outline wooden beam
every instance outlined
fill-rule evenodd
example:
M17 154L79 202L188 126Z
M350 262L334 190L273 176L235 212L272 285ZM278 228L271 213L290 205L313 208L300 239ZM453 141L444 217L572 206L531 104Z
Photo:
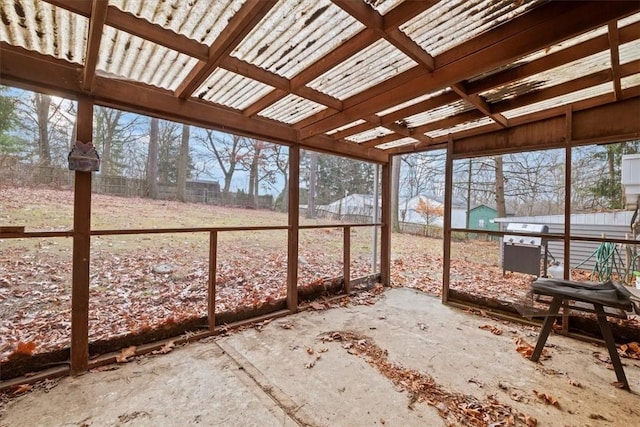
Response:
M619 33L617 25L617 21L613 21L608 24L609 47L610 53L611 67L613 84L616 101L622 98L622 90L620 72L619 38Z
M92 3L92 8L89 25L89 32L87 42L85 58L85 63L83 71L82 86L82 90L90 92L92 88L94 79L102 35L106 18L108 4L108 0L94 0Z
M493 105L494 111L502 112L529 105L559 96L565 95L611 81L611 69L606 69L601 71L574 79L563 83L527 93L514 98L498 102Z
M264 96L256 102L255 102L246 108L242 112L244 116L250 117L255 115L275 102L288 94L288 92L284 90L280 89L275 89Z
M419 64L423 65L426 69L430 71L434 69L434 62L432 57L402 32L395 28L389 28L385 29L383 16L364 2L347 0L332 0L334 4L344 10L363 24L400 50L406 55Z
M233 56L226 56L221 60L220 67L240 75L247 77L278 89L280 89L288 93L291 89L290 82L286 78L270 72L262 68L241 60Z
M217 267L218 237L218 231L211 231L209 237L209 257L208 261L209 265L208 288L207 300L208 302L208 324L210 332L215 330L216 298Z
M377 112L406 101L475 76L479 73L485 72L507 64L520 57L604 24L611 20L640 10L640 4L634 2L614 1L604 3L581 1L579 2L552 2L546 3L511 21L486 32L482 36L451 49L436 58L436 70L426 76L423 71L416 76L401 82L402 78L417 71L411 69L373 88L344 101L345 109L341 112L300 129L302 139L338 127L350 122L356 117ZM374 95L374 91L379 92L384 87L385 91ZM391 81L395 84L387 84Z
M337 144L331 138L321 137L300 141L296 130L290 126L264 118L249 118L236 111L196 99L180 100L171 92L151 86L96 76L92 95L95 102L102 105L171 120L278 143L295 144L314 150L373 162L384 163L388 161L388 155L381 150L361 148L354 144ZM15 84L58 94L62 94L72 99L83 93L78 77L83 70L76 64L43 55L4 43L0 41L0 79Z
M485 100L481 98L477 95L470 95L466 93L466 91L461 83L456 83L451 86L454 92L456 92L459 96L472 105L485 115L491 118L495 122L504 127L508 127L508 119L499 113L492 112L492 108Z
M473 147L481 138L496 139L496 134L499 130L492 124L459 132L454 135L457 141L464 141L467 146L465 152L461 154L462 157L479 156L487 154L483 146ZM564 121L567 105L562 105L545 110L513 118L509 126L516 127L535 124L550 119L561 117ZM573 141L573 146L597 143L605 143L616 142L639 138L633 127L633 123L630 119L627 130L622 128L622 132L608 132ZM609 107L616 104L613 94L604 94L569 104L574 113ZM413 146L405 146L383 150L391 156L430 150L444 148L447 142L447 136L441 136L434 139L433 145L417 149ZM640 103L640 85L623 90L623 102L635 102ZM489 154L501 154L520 151L535 150L536 147L523 148L514 145L514 148L504 147ZM549 143L545 148L564 148L562 141L558 143ZM630 109L632 114L635 113L634 107L624 107ZM609 116L615 116L615 112Z
M391 161L400 161L396 158L382 166L381 181L381 239L380 243L381 247L380 264L381 283L385 286L391 286L391 196Z
M71 300L72 309L71 316L71 375L77 375L88 371L89 351L88 343L89 329L89 296L90 262L91 208L91 172L82 172L76 171L74 183L73 247L72 291ZM93 103L90 98L82 96L78 102L77 125L77 139L83 143L92 142L93 124Z
M209 48L207 61L200 61L189 73L182 83L179 84L175 92L178 97L182 99L188 98L208 77L219 65L223 58L231 52L271 9L278 2L275 0L261 0L263 1L248 2L244 3L240 9L231 19L223 31Z
M510 128L469 137L457 139L454 149L455 158L472 156L497 154L509 152L536 150L540 149L565 148L567 131L566 108L572 108L572 144L596 141L609 142L640 138L640 96L618 102L612 102L614 97L610 97L610 103L587 109L575 111L576 104L569 106L562 106L557 109L555 116L523 124L514 125Z
M420 1L405 1L387 12L383 17L383 27L384 31L389 31L399 27L401 25L432 7L441 0L422 0Z
M348 295L351 291L351 276L350 272L351 254L351 227L345 226L343 229L343 292Z
M299 192L300 182L299 178L300 164L300 151L298 147L294 146L289 148L289 158L288 213L288 223L289 227L288 234L287 283L287 307L291 312L296 312L298 308L298 258L299 236Z
M557 52L551 53L528 63L493 74L483 79L471 82L465 84L468 94L475 94L483 92L493 88L543 72L562 65L603 51L609 48L608 34L602 35L585 41ZM619 30L619 37L620 45L640 38L640 22L625 26Z
M154 24L131 14L123 11L113 6L108 6L105 24L120 30L168 48L185 54L201 60L207 60L209 47L185 36L166 29L160 25ZM91 14L92 6L90 1L66 0L43 0L53 5L89 18Z
M446 303L449 298L451 259L451 245L452 227L451 223L452 213L453 181L453 161L454 141L453 136L449 133L448 138L446 157L445 174L444 214L443 258L442 285L442 302Z

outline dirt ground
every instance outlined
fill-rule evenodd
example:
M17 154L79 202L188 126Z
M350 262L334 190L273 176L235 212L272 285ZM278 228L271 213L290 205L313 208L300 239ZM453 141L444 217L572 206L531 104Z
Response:
M374 305L345 306L322 311L306 311L255 327L183 346L163 355L138 358L129 363L108 366L82 376L66 378L5 402L0 411L0 426L178 426L198 424L212 426L382 426L507 425L531 425L548 426L640 426L640 361L622 359L632 393L615 387L615 373L607 367L607 349L558 335L550 336L546 348L549 357L540 364L533 363L516 351L517 345L536 344L537 328L504 322L443 305L438 299L412 289L387 289Z

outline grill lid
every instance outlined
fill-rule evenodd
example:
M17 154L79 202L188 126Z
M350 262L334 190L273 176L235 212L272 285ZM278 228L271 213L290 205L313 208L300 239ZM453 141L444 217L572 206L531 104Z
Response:
M505 231L515 233L532 233L541 234L548 233L548 226L543 224L513 223L509 223ZM503 238L503 242L509 244L514 244L530 246L540 246L544 243L542 237L511 235L505 235Z

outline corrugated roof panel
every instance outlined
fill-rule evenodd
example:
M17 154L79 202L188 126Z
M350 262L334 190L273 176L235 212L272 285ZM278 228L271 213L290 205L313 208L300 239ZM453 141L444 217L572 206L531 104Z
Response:
M0 1L0 16L4 25L0 25L0 40L15 46L79 64L83 64L86 47L86 41L88 33L88 19L42 1L32 0L18 0L8 1Z
M364 0L364 2L368 4L378 12L383 15L405 0Z
M487 125L494 123L492 119L488 117L483 117L478 119L458 124L454 126L448 128L431 131L427 132L426 135L432 138L434 138L451 133L461 132L467 130Z
M310 1L290 0L281 0L233 51L231 55L284 77L291 78L357 33L365 27L344 11L327 0Z
M608 50L592 55L531 76L521 80L515 81L482 93L480 95L492 104L501 100L510 99L534 91L540 90L570 81L583 76L607 69L611 68L610 53Z
M105 26L100 49L97 71L130 80L152 85L171 90L175 90L197 62L197 59L188 56L159 45L121 31L109 26Z
M346 140L358 143L373 139L379 137L391 134L393 131L383 127L376 127L376 128L363 132L349 136L345 138Z
M414 61L385 40L381 39L309 83L308 86L341 100L348 98L396 75L416 65Z
M544 0L494 0L490 2L483 0L453 0L449 1L441 1L413 19L402 25L400 29L429 53L435 56L473 38L483 32L525 12Z
M640 13L636 13L636 14L631 15L618 21L618 27L621 28L628 25L633 23L640 22Z
M640 59L640 40L636 40L631 42L623 44L619 46L619 50L620 64L624 64Z
M290 94L260 112L259 115L265 117L289 124L295 123L328 107L305 99L292 94Z
M427 100L451 91L451 88L447 87L440 90L426 94L408 101L401 104L396 105L380 112L375 114L379 116L384 116L391 113Z
M110 0L110 4L124 11L185 36L207 45L211 45L227 25L229 20L241 7L245 0L206 0L172 1Z
M274 89L270 86L224 69L217 68L194 94L194 96L235 109L242 110L255 102Z
M401 139L394 141L389 142L376 146L376 148L384 150L402 146L415 144L419 141L413 139L413 138L406 137Z
M532 53L515 61L514 66L528 63L545 56L571 47L604 34L607 34L608 30L608 26L603 26L587 32L540 50Z
M404 121L408 127L412 128L439 120L448 117L476 108L465 100L459 100L452 103L446 104L424 112L405 118Z
M613 85L609 82L603 84L561 96L553 98L536 103L504 112L503 115L508 118L512 118L556 107L565 105L585 99L613 92Z
M621 85L623 90L626 89L633 87L640 86L640 74L636 74L621 78Z
M329 135L336 133L340 131L345 130L358 125L365 123L365 120L360 119L360 120L355 121L342 126L332 130L331 130L325 133Z

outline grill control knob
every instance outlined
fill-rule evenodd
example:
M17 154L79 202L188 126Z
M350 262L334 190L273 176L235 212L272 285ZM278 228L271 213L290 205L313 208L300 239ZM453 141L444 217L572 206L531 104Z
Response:
M524 243L524 239L520 239L519 243L520 241L520 243Z
M535 241L534 240L530 240L530 244L533 244L531 245L535 244Z

